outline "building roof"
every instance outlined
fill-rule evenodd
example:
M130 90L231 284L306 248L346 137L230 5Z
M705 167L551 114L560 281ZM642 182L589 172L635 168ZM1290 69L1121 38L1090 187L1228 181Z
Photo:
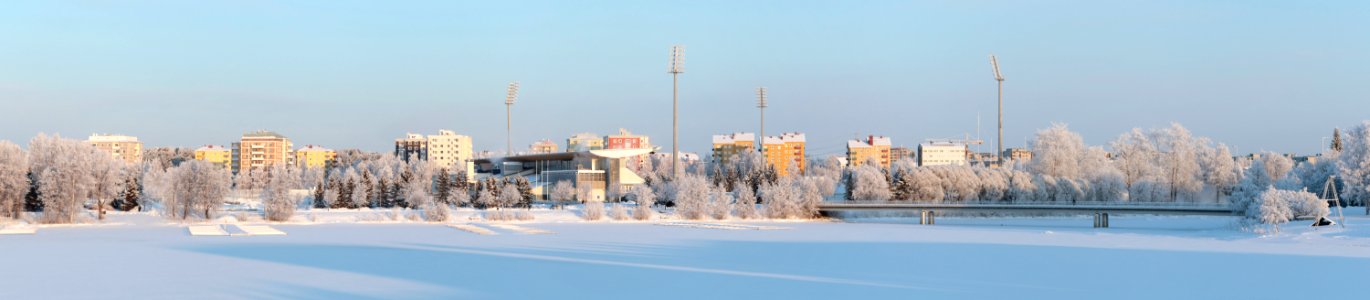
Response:
M243 134L241 138L274 138L287 139L287 137L278 133L270 131L264 130L257 130L259 131L248 132Z
M731 144L739 142L755 142L755 135L752 133L745 133L739 132L735 133L720 135L713 135L713 140L712 138L714 144Z
M316 151L330 152L334 152L334 150L314 145L306 145L306 146L299 149L298 151L305 151L309 152Z
M575 152L558 152L509 156L498 158L490 158L476 159L476 163L488 163L492 161L527 162L540 161L569 161L578 156L587 156L593 158L611 158L611 159L632 157L651 153L655 149L647 148L641 148L637 149L610 149L594 150Z
M112 134L93 134L89 137L88 141L95 142L137 142L139 138L132 136Z
M795 142L802 143L806 141L805 135L803 133L799 133L783 133L779 136L767 136L763 138L763 144L774 144L793 143Z
M871 135L864 141L860 139L848 140L848 148L862 148L876 146L890 146L892 145L891 141L889 137L881 136L875 136Z
M222 146L212 145L206 145L196 149L195 151L228 151L230 150Z

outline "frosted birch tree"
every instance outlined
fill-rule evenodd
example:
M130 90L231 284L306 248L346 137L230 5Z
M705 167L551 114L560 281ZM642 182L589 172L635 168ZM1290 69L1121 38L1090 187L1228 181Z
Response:
M20 146L9 141L0 141L0 217L6 217L19 220L23 211L24 198L30 187L30 181L28 176L29 168L28 156Z

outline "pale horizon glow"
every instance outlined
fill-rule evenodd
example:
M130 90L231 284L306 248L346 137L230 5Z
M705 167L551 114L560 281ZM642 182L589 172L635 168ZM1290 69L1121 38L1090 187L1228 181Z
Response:
M1234 146L1234 155L1265 150L1309 155L1318 152L1336 127L1348 127L1370 118L1370 58L1370 3L1359 1L1292 3L1269 1L1055 1L1033 2L951 1L709 1L682 3L619 1L380 2L156 1L121 3L99 1L9 2L0 15L0 139L23 144L40 131L80 139L99 132L137 136L147 147L229 145L245 132L266 128L290 137L295 145L388 152L404 133L436 134L442 128L473 137L476 151L504 152L504 96L509 82L520 82L518 104L513 107L513 143L516 151L545 138L560 144L575 133L613 134L619 127L650 136L653 144L669 152L671 133L671 78L667 71L671 45L685 45L689 49L680 79L681 151L707 154L711 135L758 131L756 87L767 86L766 132L805 132L811 156L843 153L846 139L874 134L891 137L895 146L914 146L928 138L982 138L981 152L994 150L995 80L987 55L995 54L1004 74L1005 148L1021 147L1029 136L1055 122L1067 123L1091 145L1104 145L1131 128L1159 128L1178 121L1195 134Z

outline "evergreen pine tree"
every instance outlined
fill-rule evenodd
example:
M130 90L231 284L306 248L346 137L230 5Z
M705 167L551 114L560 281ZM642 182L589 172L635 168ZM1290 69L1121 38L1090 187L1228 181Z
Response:
M1342 151L1343 147L1342 141L1340 133L1339 128L1334 128L1334 132L1331 143L1330 148L1331 150L1339 152Z
M452 188L452 184L446 168L443 168L439 170L435 183L436 187L434 198L437 202L445 205L449 204Z
M324 184L321 180L316 186L313 193L313 208L326 208L324 197Z

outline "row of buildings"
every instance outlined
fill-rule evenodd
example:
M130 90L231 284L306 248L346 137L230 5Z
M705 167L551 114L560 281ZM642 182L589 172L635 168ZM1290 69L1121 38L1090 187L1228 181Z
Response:
M849 140L847 144L846 164L852 166L859 166L871 161L876 161L884 168L888 168L892 162L904 158L913 158L921 166L957 165L980 164L991 165L997 158L991 153L977 153L972 151L967 143L950 140L930 140L919 144L916 148L898 147L892 147L892 143L889 137L871 135L864 139L857 139ZM1032 159L1032 153L1026 149L1018 148L1008 148L1001 154L1006 160L1025 161Z

